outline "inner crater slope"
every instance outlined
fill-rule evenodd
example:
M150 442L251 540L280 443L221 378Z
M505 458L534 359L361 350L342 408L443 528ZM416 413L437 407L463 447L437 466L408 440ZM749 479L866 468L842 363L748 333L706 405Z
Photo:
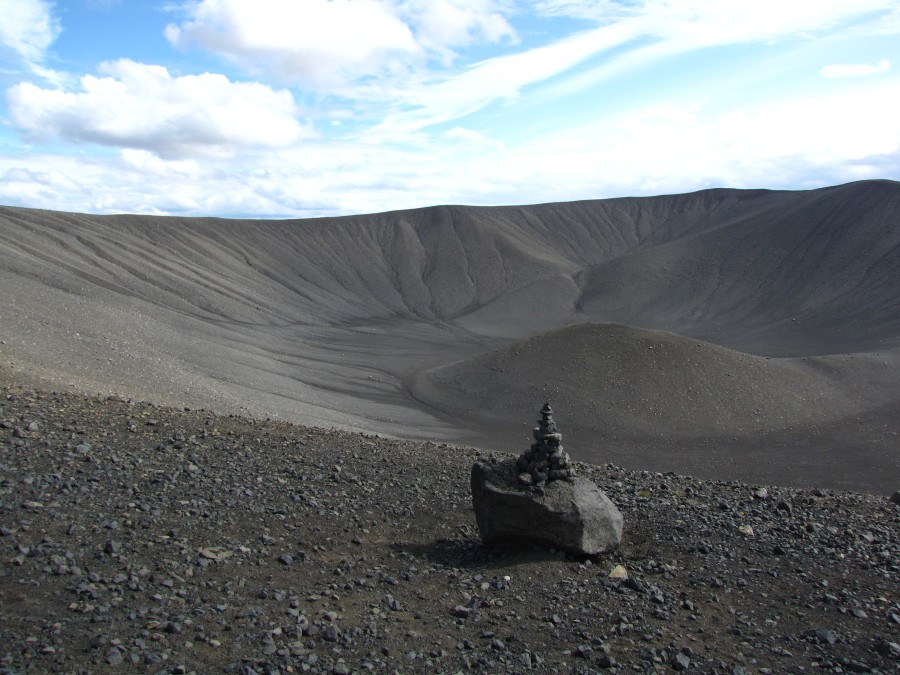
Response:
M519 428L522 414L548 398L561 408L575 458L620 461L647 468L699 469L726 477L761 478L881 490L885 475L897 475L897 363L900 329L900 183L867 181L807 191L712 189L689 194L502 207L443 206L346 217L291 220L248 220L64 213L0 206L0 369L7 380L153 401L386 435L522 450L528 431ZM514 358L532 349L534 358Z

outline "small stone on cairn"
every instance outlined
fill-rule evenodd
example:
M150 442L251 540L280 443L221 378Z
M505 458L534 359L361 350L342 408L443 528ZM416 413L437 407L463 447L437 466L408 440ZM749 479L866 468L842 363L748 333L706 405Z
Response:
M517 461L517 465L521 473L529 475L531 480L527 479L525 475L520 475L520 479L524 482L532 482L537 485L541 485L550 480L555 480L571 478L574 474L573 468L570 464L570 458L561 445L562 434L558 432L556 424L553 418L553 412L549 403L545 403L540 412L541 418L533 431L535 441L528 450L524 451Z

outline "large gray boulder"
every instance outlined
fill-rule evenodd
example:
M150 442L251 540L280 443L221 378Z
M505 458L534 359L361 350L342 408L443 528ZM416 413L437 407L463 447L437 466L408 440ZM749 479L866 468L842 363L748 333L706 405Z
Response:
M504 541L529 541L563 549L575 554L590 555L611 551L620 544L623 530L623 516L603 492L591 481L582 477L550 481L539 487L520 482L518 467L514 460L491 464L475 463L472 468L471 483L474 510L483 541L488 545Z

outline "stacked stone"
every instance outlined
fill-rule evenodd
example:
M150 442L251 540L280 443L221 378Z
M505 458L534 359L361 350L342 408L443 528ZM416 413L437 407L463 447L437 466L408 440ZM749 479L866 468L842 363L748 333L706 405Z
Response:
M520 472L530 474L533 483L539 485L548 481L569 478L574 475L569 456L563 449L561 442L562 435L558 432L549 403L545 403L540 412L541 418L538 422L538 427L534 428L533 433L535 441L528 450L522 453L517 462Z

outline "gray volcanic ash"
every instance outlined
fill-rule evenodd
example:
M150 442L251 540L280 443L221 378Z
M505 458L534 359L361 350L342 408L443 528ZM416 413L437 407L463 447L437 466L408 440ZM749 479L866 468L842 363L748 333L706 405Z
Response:
M606 452L652 468L692 465L686 438L748 460L707 462L711 453L697 451L695 461L730 477L825 481L833 486L881 490L884 486L861 479L897 472L898 405L895 372L900 326L900 184L870 181L804 192L711 190L691 194L513 207L441 207L330 219L262 221L83 215L0 207L0 358L9 378L220 410L406 437L484 444L502 442L462 416L458 394L476 395L463 376L456 391L427 388L427 372L470 359L483 363L525 338L557 347L542 376L550 387L554 372L568 372L565 397L580 417L571 421L610 446L583 450L582 459L599 459ZM626 345L565 346L567 333L554 330L583 322L630 325L638 341L646 328L673 333L667 359L643 360ZM497 431L510 429L513 401L529 411L542 395L522 375L496 380L495 418L481 420ZM632 389L614 386L615 378L579 377L579 360L601 358L589 349L609 350L605 368L632 368ZM842 482L847 461L857 466L851 483ZM542 365L523 361L514 367L539 372ZM823 468L809 476L804 461ZM697 339L706 346L692 356Z

